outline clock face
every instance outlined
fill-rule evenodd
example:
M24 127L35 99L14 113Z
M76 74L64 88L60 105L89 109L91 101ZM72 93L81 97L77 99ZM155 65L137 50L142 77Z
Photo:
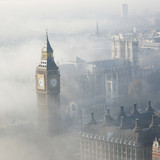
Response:
M41 78L39 78L38 81L38 85L41 87L45 86L44 85L44 80Z
M44 74L37 74L37 88L43 90L45 89Z
M55 78L51 78L50 81L50 83L49 83L51 87L55 88L57 85L57 79Z

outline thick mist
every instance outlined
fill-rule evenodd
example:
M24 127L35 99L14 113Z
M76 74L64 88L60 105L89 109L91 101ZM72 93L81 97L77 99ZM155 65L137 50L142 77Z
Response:
M91 0L83 1L73 0L62 0L58 1L54 0L27 0L1 0L0 5L0 18L2 23L0 26L0 87L0 124L1 128L0 139L0 159L13 160L40 160L44 159L51 160L62 160L60 159L72 160L79 159L79 138L80 126L70 125L63 134L56 137L47 138L49 137L42 134L37 129L37 102L35 80L35 71L40 61L41 55L41 50L45 42L45 33L47 28L50 42L54 52L54 58L58 66L65 64L71 64L75 65L76 57L78 57L85 61L91 61L111 59L111 35L121 32L131 32L135 25L139 31L145 30L145 25L149 26L148 18L152 12L158 11L160 2L157 0L150 2L128 0L129 10L129 16L132 18L126 22L121 17L121 4L127 1L115 0ZM118 107L121 105L128 107L134 103L138 103L142 108L145 108L145 102L149 100L153 100L157 110L159 105L159 83L160 75L157 70L152 75L143 80L130 83L130 96L127 101L123 96L120 102L113 110L114 114L119 111ZM82 94L82 90L77 81L71 80L69 76L64 85L64 75L61 74L62 83L61 90L63 115L65 115L70 101L74 101L74 95L78 100L79 94ZM140 57L140 65L155 65L159 59L159 55L155 55L155 57L151 56ZM100 36L96 36L96 27L98 21ZM89 118L89 111L86 113ZM141 23L142 17L144 24ZM93 105L93 100L90 104Z

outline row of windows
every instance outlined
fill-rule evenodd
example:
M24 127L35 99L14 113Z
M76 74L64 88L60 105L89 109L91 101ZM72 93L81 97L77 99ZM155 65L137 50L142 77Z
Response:
M47 64L47 62L45 62L41 61L41 64Z
M46 67L46 65L39 65L39 67Z
M92 160L92 156L94 156L94 154L97 158L102 160L105 156L105 154L110 155L110 158L116 160L121 159L121 155L125 159L127 158L128 159L132 158L134 160L135 158L135 149L131 147L132 148L129 148L125 146L120 145L116 145L110 144L107 148L107 146L105 147L103 143L102 147L99 143L94 145L94 144L91 145L87 144L82 145L82 152L85 152L83 153L87 155L85 156L90 156L90 159Z

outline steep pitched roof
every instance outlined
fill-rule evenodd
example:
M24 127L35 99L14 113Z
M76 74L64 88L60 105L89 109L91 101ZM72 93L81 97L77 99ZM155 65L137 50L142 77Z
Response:
M50 44L48 37L48 32L46 32L46 39L44 47L42 48L42 52L47 52L45 53L53 52L53 50Z

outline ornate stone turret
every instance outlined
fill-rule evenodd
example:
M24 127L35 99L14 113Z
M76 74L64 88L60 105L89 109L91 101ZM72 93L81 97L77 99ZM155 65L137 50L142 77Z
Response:
M152 107L151 106L151 101L148 101L148 106L147 104L146 112L153 112L154 111Z
M135 103L131 112L131 115L135 115L140 113L137 111L137 105Z

